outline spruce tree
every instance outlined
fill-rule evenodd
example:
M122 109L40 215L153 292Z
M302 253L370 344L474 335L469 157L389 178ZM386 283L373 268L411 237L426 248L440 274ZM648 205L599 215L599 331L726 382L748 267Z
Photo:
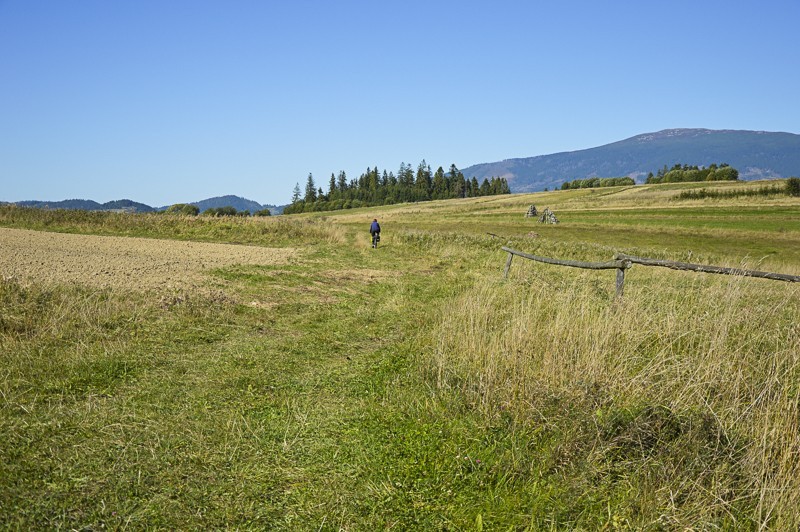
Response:
M432 185L433 191L432 195L432 199L445 199L447 196L446 182L443 168L440 166L434 174Z
M419 200L425 200L430 199L430 193L432 186L432 180L430 167L423 159L419 164L417 170L415 183L416 197Z
M337 191L336 180L334 173L332 173L330 177L329 186L329 190L328 194L329 198L333 199L336 194Z
M476 177L474 176L473 176L470 181L471 196L476 197L480 195L480 187Z
M311 203L316 201L317 195L316 187L314 181L313 177L311 173L309 173L305 190L304 202Z

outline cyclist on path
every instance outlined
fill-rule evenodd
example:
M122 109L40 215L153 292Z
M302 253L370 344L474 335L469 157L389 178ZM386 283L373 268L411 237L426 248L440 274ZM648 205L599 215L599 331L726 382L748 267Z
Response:
M380 233L381 229L377 219L373 219L370 228L370 232L372 236L372 248L376 248L378 243L380 239Z

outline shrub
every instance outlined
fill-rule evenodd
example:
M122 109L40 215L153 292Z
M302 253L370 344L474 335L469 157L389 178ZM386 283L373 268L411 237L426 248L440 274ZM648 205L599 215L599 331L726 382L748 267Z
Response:
M800 196L800 178L796 177L792 177L787 180L786 189L787 193L791 196Z

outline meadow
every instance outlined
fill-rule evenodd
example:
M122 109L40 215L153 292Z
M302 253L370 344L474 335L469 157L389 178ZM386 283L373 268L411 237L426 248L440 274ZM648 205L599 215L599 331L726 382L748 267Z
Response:
M708 275L634 266L626 276L625 297L614 298L614 271L585 271L515 260L508 279L503 279L504 245L537 255L582 260L607 260L618 253L800 274L800 199L765 196L680 200L676 197L696 184L668 184L485 197L261 219L200 218L37 211L0 206L0 227L54 232L227 243L291 251L291 261L213 264L202 273L211 291L176 285L165 289L109 283L104 287L68 278L0 273L0 526L10 529L241 528L300 530L798 529L800 517L800 285L745 277ZM562 223L548 226L523 217L529 204L553 209ZM384 228L380 249L370 250L367 228L375 216ZM706 188L757 187L759 183L716 183Z

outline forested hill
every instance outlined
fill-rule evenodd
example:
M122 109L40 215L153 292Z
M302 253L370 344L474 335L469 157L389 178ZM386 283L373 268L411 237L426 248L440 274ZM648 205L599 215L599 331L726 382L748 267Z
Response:
M71 199L59 201L45 201L35 200L15 202L18 206L46 209L71 209L93 211L149 212L166 210L169 206L155 208L145 204L126 199L111 201L102 204L92 200L78 199ZM200 212L210 209L232 207L239 211L248 211L252 213L268 208L272 214L280 214L284 207L267 204L263 205L245 198L233 195L223 196L210 198L191 203L199 208Z
M202 212L208 209L225 207L229 206L234 208L238 211L246 211L255 212L268 207L252 200L233 195L227 195L225 196L215 197L191 203L192 205L196 205Z
M52 201L43 201L33 200L16 202L18 206L46 209L69 209L93 211L97 210L114 211L139 212L151 212L155 209L147 205L141 203L126 199L111 201L101 204L93 200L77 199L68 199L70 200Z
M514 193L559 188L564 181L594 177L608 177L629 176L642 183L649 172L654 172L665 166L671 167L676 163L704 166L714 163L724 162L739 169L741 179L777 178L800 175L800 134L754 131L696 129L671 129L641 135L595 148L474 165L463 170L464 175L474 175L479 179L492 176L505 177Z

